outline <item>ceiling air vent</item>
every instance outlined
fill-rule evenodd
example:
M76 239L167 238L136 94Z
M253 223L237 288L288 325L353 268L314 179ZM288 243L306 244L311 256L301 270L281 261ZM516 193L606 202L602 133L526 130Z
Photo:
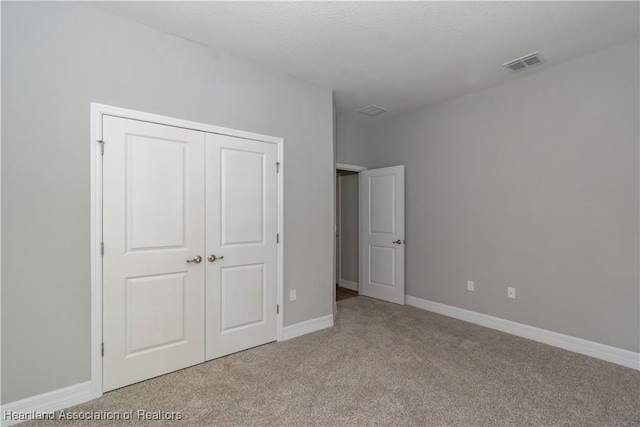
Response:
M383 113L387 111L387 109L374 105L370 105L358 111L358 113L372 117Z
M513 60L503 64L503 66L513 73L517 72L536 65L543 63L544 60L538 51Z

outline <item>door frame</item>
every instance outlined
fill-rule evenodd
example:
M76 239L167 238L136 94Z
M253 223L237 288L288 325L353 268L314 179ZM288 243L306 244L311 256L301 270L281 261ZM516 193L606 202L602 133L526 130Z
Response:
M342 224L340 200L341 194L341 184L340 177L336 176L338 171L347 171L359 173L368 169L362 166L340 163L336 163L335 167L336 179L338 183L334 189L334 197L338 206L336 216L340 216L336 220L336 224L334 224L334 230L337 225L338 227L338 243L340 246L339 251L341 251L342 241ZM339 271L340 274L339 281L342 282L341 273L341 261L337 256L338 250L336 250L334 254L335 261L334 270L334 277L336 277ZM337 311L337 305L335 299L335 294L333 294L334 312L335 314ZM361 293L361 284L360 275L358 275L358 292ZM358 252L358 273L360 270L360 265L361 263L359 251ZM359 197L358 200L358 220L359 218L360 208Z
M367 168L362 166L353 165L340 163L336 163L336 167L335 168L336 170L340 170L356 172L361 172L367 170Z
M103 303L102 298L103 280L101 244L103 240L102 229L102 194L102 148L108 151L108 144L102 144L102 118L106 115L211 133L220 134L268 143L276 144L279 169L277 176L277 229L280 239L277 249L277 301L280 308L277 318L277 341L283 341L284 295L284 225L283 221L284 201L284 139L280 138L164 116L92 102L90 106L90 179L91 211L91 377L91 394L93 399L103 395L103 363L101 351L103 337L102 333Z
M336 215L336 223L334 227L334 237L337 241L336 245L335 268L335 277L336 285L341 285L341 275L342 273L341 268L342 246L342 229L341 206L341 187L342 183L341 176L337 174L337 169L336 171L336 184L335 188L336 198Z

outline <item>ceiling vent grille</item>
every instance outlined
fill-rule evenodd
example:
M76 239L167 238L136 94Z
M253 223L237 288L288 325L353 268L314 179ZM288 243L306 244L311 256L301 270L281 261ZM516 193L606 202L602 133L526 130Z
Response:
M538 51L513 60L503 64L503 66L513 73L526 69L533 66L538 65L544 62L544 60L541 55L539 51Z
M385 112L389 110L386 109L375 105L370 105L358 111L358 113L369 116L371 117L376 116Z

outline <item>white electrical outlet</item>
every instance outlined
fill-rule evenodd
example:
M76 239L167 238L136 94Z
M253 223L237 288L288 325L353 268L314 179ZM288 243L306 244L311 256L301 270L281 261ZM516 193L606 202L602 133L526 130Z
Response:
M474 282L469 280L467 282L467 290L472 291L474 291Z
M290 290L290 301L296 301L296 290L294 289L295 290Z
M515 299L516 297L516 292L514 287L508 287L508 298Z

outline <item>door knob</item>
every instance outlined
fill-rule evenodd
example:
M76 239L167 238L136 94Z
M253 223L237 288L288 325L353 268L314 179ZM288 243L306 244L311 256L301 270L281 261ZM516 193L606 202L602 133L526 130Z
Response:
M198 255L199 256L195 256L193 259L187 260L187 263L193 263L198 264L202 261L202 257Z
M209 255L208 258L207 258L209 262L214 262L218 259L222 259L225 257L223 256L217 257L213 254Z
M402 244L403 242L403 241L399 239L397 240L392 242L392 243L397 244Z

